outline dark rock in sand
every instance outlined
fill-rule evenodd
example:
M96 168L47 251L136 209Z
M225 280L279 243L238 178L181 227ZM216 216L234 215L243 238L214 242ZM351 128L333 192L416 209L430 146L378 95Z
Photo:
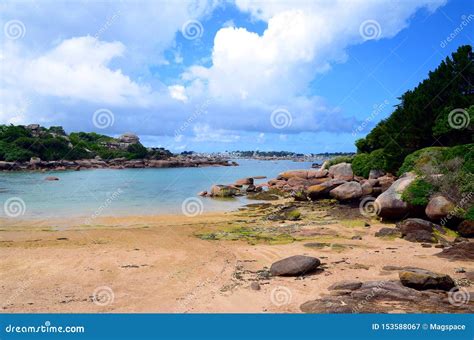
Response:
M452 246L448 248L442 249L444 250L439 253L435 256L451 259L449 260L470 261L474 260L474 242L460 242L462 243L457 243Z
M276 262L271 265L270 272L273 276L297 276L307 274L313 272L321 263L318 258L300 255L296 255L281 260Z
M376 237L401 237L401 233L399 229L393 228L389 228L386 227L382 228L377 232L375 234Z
M259 291L261 288L259 283L254 281L254 282L251 283L250 286L251 289L257 291Z
M448 291L453 288L455 284L453 280L449 275L436 273L423 269L412 269L410 270L404 270L399 272L399 276L401 283L405 286L419 290L438 289Z
M422 219L416 218L409 218L397 224L397 226L401 232L404 239L411 242L433 243L437 243L437 239L433 234L434 229L441 230L436 225L428 221Z
M362 286L362 282L360 281L356 281L347 280L343 281L337 282L328 287L328 290L354 290L358 289Z
M457 229L458 233L463 237L469 238L473 238L474 236L474 221L470 220L466 220L462 222L461 223Z

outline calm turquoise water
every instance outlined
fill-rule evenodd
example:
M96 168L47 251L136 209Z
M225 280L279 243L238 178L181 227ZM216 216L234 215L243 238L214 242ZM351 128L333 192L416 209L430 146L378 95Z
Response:
M188 201L187 212L192 213L196 207L204 212L231 210L249 202L243 197L234 200L224 201L207 198L199 198L195 195L200 191L207 190L214 184L229 184L240 178L256 176L268 176L267 180L257 180L256 183L264 182L283 171L293 169L304 169L312 167L310 162L236 160L241 166L233 167L153 169L132 169L116 170L102 169L96 170L55 172L50 174L44 173L0 173L0 189L1 217L10 217L20 214L21 218L40 218L58 216L72 216L76 217L148 214L182 213L183 202L188 198L197 199L201 202ZM60 181L45 181L44 178L49 175L60 177Z

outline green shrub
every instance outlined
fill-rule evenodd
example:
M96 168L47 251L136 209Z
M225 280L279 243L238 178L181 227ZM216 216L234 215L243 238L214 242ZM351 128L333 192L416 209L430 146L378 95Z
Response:
M464 216L465 219L470 221L474 221L474 206L471 206L467 211L465 215Z
M358 154L354 156L352 163L352 168L355 175L364 177L368 178L370 170L386 170L386 162L383 148L382 149L375 150L369 154L363 153Z
M424 206L428 204L430 196L434 191L434 187L423 179L416 179L408 186L402 194L402 200L412 205L419 206Z
M351 155L353 156L338 156L328 160L328 162L326 168L327 169L331 166L341 163L352 163L353 157L355 156Z

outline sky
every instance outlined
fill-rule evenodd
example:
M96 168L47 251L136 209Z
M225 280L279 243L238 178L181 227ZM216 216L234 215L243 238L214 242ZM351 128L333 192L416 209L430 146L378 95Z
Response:
M376 123L390 115L401 94L414 87L461 45L472 44L474 29L474 2L466 0L401 0L225 1L214 0L146 1L2 1L0 5L0 94L0 124L39 124L46 126L62 125L67 132L84 131L116 136L126 132L137 133L145 146L164 147L174 152L189 150L200 152L243 150L282 150L307 153L355 151L354 141L365 136Z

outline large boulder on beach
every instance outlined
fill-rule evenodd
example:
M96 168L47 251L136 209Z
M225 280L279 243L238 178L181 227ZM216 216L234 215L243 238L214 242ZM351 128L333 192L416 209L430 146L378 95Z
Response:
M388 189L378 196L374 203L377 209L377 213L380 217L385 218L396 219L405 217L408 213L410 208L406 202L402 200L402 194L407 187L413 182L416 177L417 176L411 173L406 173L406 174L393 183Z
M214 197L231 197L235 196L238 192L237 188L227 185L213 185L211 188L211 196Z
M453 212L455 205L445 197L441 195L437 195L432 197L426 207L425 212L428 217L432 220L439 220L445 217L449 214Z
M314 200L328 195L330 191L342 184L346 183L346 181L340 180L329 180L320 184L314 185L311 186L307 188L307 193L311 200Z
M438 289L448 291L456 286L453 280L449 275L436 273L424 269L414 268L400 271L399 276L400 280L403 285L417 290Z
M340 163L335 165L334 165L329 168L329 176L335 179L335 180L339 180L352 181L354 177L353 171L350 163Z
M362 195L362 190L361 186L358 182L352 181L340 185L329 192L330 196L337 199L341 201L344 201L356 199L361 197Z
M271 265L270 272L273 276L297 276L307 274L313 272L321 263L319 259L314 257L300 255L296 255L281 260L276 262Z

